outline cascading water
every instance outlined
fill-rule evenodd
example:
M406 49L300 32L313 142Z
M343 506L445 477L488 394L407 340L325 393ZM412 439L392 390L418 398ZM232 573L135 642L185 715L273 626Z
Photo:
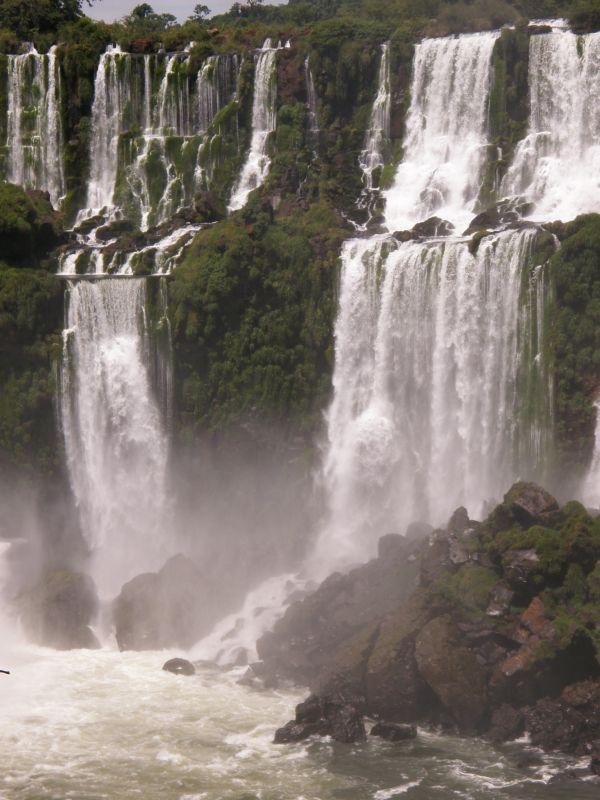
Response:
M317 560L329 564L348 563L371 555L378 536L387 531L402 531L411 520L423 519L442 524L458 505L466 505L472 513L480 514L484 502L495 497L523 468L534 467L538 455L537 436L529 437L531 420L520 420L520 390L531 364L542 356L537 352L530 353L526 364L523 357L541 309L537 302L531 303L523 287L524 271L537 233L532 229L509 231L483 239L475 256L470 253L467 242L451 239L395 246L387 239L349 241L343 250L339 316L336 327L336 364L334 376L334 399L328 415L328 448L324 469L331 519L318 547ZM545 420L543 381L539 381L540 428Z
M582 493L582 501L588 506L595 509L600 509L600 398L594 404L596 415L595 442L592 459L588 472L583 485Z
M307 56L304 63L304 68L307 100L309 131L313 144L317 145L320 132L318 120L317 102L317 98L313 74L310 65L310 58Z
M571 219L583 212L600 211L600 108L597 100L600 90L600 32L579 37L570 31L557 29L552 32L530 36L529 77L531 111L528 134L516 149L514 161L503 181L501 191L506 196L522 196L534 205L533 216L537 219Z
M267 152L269 138L275 129L276 121L276 80L275 69L277 48L273 48L271 40L267 38L258 54L255 66L252 117L252 134L249 152L231 196L229 207L231 211L239 210L244 206L251 191L262 185L270 169L270 159Z
M487 113L491 78L491 57L498 33L490 32L448 38L426 39L416 46L411 89L411 103L407 118L403 161L397 171L393 187L385 193L387 205L387 224L390 230L407 229L434 214L453 223L459 230L465 228L470 220L478 198L486 152Z
M103 595L116 594L125 580L142 571L161 567L167 555L165 528L168 507L167 478L168 448L164 425L150 379L150 345L145 318L146 284L144 279L114 279L69 281L68 285L68 306L63 348L61 383L61 415L70 480L78 508L83 532L92 550L94 579Z
M7 56L7 136L6 143L8 154L7 180L25 187L49 192L52 205L57 207L65 193L63 128L61 115L62 93L61 77L56 46L52 46L47 55L40 55L33 47L25 54Z
M367 132L364 148L360 155L359 164L363 173L363 181L366 193L370 193L373 189L373 176L375 171L384 166L383 150L386 143L389 139L390 131L391 97L389 43L384 43L381 48L382 52L378 78L378 89L372 110L369 128Z

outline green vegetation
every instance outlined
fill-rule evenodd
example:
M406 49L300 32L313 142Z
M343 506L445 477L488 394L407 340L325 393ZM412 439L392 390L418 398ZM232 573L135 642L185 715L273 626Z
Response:
M0 467L12 466L47 471L54 466L57 458L53 411L52 357L62 319L62 286L55 277L40 266L59 237L59 224L47 200L38 193L27 193L15 186L0 183L0 249L3 259L0 263L0 415Z
M333 209L322 202L313 204L308 211L275 218L270 206L261 206L257 197L243 213L197 235L185 259L174 275L169 290L173 324L174 348L180 380L179 408L190 425L217 430L248 417L258 409L265 419L285 420L300 427L314 425L314 414L319 414L329 393L336 265L343 233Z
M550 333L550 348L555 360L557 436L561 469L572 474L574 482L590 461L595 419L593 401L600 390L600 215L585 215L565 225L556 225L556 232L561 240L561 247L550 260L551 276L556 291Z

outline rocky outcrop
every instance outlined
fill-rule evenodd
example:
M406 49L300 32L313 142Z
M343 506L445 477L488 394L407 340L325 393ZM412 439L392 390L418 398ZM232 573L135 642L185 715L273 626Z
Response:
M444 529L421 531L415 540L389 535L379 541L378 558L346 575L332 575L311 595L290 607L276 628L261 641L262 670L309 685L314 692L305 708L299 705L295 719L277 733L277 741L296 741L314 734L333 735L328 703L335 697L336 714L356 731L356 714L376 719L373 735L402 739L415 723L437 725L466 734L483 734L496 743L516 738L527 732L536 746L586 755L597 765L600 676L600 649L595 632L600 624L597 560L600 555L600 525L577 503L560 508L556 500L539 486L523 482L514 485L483 523L472 521L464 508L457 509ZM397 589L405 583L407 564L411 577L409 592Z
M90 626L98 610L98 600L95 587L91 578L86 574L64 570L59 570L46 573L33 588L20 597L19 602L21 622L26 633L31 640L39 644L61 650L85 648L89 649L98 648L99 644Z
M169 560L158 573L147 573L137 576L124 585L113 606L113 613L117 642L120 650L146 650L173 647L188 648L206 633L211 621L213 609L207 601L204 577L196 565L184 556L178 555Z
M274 740L275 744L281 744L301 741L313 735L330 736L335 740L344 743L352 743L366 740L366 733L361 713L356 706L361 704L362 700L339 693L335 693L330 695L320 696L311 695L307 700L297 706L295 719L276 731Z
M375 736L393 742L404 741L416 738L417 734L417 730L416 726L412 725L401 724L385 722L377 722L370 731L370 736Z

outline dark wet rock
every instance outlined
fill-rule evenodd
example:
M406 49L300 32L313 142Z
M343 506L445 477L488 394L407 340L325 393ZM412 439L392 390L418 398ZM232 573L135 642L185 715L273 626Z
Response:
M224 203L216 192L204 191L196 195L194 202L194 209L197 215L197 221L203 223L210 223L218 221L225 218L227 211L226 207Z
M540 559L536 550L532 548L527 549L509 550L504 554L502 563L505 579L511 588L515 589L521 594L525 593L528 589L533 590L535 589L534 577L538 567Z
M364 682L368 710L370 714L395 722L412 722L426 717L431 709L436 708L438 703L431 690L419 672L415 656L415 636L431 617L432 613L423 594L417 594L393 614L389 615L381 624L377 638L367 660Z
M406 540L402 535L390 533L381 537L378 542L378 558L383 559L401 559L406 558Z
M384 722L377 722L370 731L370 735L378 737L393 742L404 741L416 738L417 734L417 729L415 725L403 724Z
M515 596L515 592L503 582L498 582L493 588L490 595L490 599L486 614L492 617L500 617L506 615L509 611Z
M493 711L487 736L492 742L499 743L516 739L524 733L525 727L525 720L522 710L505 703L501 705Z
M446 531L438 530L432 533L424 547L420 561L420 584L423 586L429 586L440 578L440 576L452 568L452 563L450 559L450 539Z
M496 230L517 224L522 221L523 217L529 214L533 209L533 205L529 203L517 203L505 200L489 208L475 216L463 234L465 236L469 236L480 231L492 231Z
M429 238L449 236L454 232L454 225L448 221L435 216L432 216L426 220L415 225L412 229L413 237L422 238Z
M555 498L542 488L533 483L520 482L513 485L504 498L504 504L520 524L528 526L538 524L544 525L556 522L559 509L559 505Z
M367 738L361 713L344 695L335 693L327 696L312 695L305 701L296 707L295 720L289 722L275 733L275 743L288 743L302 740L312 735L330 736L337 741L344 743L353 743L363 741Z
M280 684L276 676L271 673L267 665L263 662L255 662L248 665L247 669L242 677L238 680L238 684L244 686L256 689L269 689L276 688Z
M315 591L299 602L290 605L283 617L276 623L272 631L264 635L257 644L259 657L268 663L272 669L283 677L311 687L321 686L325 677L342 669L340 664L357 663L365 657L362 641L338 654L358 634L364 634L368 642L370 634L366 631L374 620L378 620L399 607L415 587L418 563L410 560L411 546L408 542L404 551L400 540L393 541L394 558L378 558L344 575L335 573L325 580Z
M405 533L405 540L409 543L417 543L422 542L433 533L434 529L430 524L422 521L413 521L407 527Z
M431 620L418 634L415 643L415 655L419 672L461 730L474 732L478 730L483 718L487 712L487 676L472 651L466 647L462 641L458 630L448 615Z
M580 755L588 755L600 739L600 680L580 682L566 687L558 698L545 697L525 711L525 724L532 743L546 750L556 749Z
M541 767L544 763L544 759L539 752L531 751L526 751L519 754L514 760L515 767L519 769L527 769Z
M94 229L98 228L104 224L106 220L105 215L99 214L90 217L80 222L75 228L75 232L84 235L91 233Z
M21 622L27 635L36 643L61 650L84 648L89 649L99 648L99 643L89 626L98 612L98 597L92 579L86 574L64 570L57 570L45 574L34 588L23 594L19 600Z
M206 592L206 582L198 567L189 559L179 555L169 560L158 573L147 573L137 576L124 585L113 605L113 612L117 642L121 650L143 650L173 647L188 648L208 632L214 612Z
M118 237L126 233L130 233L135 229L131 221L127 219L119 219L102 226L97 229L95 235L97 240L101 242L105 242Z
M590 769L593 774L600 776L600 740L599 740L592 743L591 748Z
M165 671L178 675L190 676L195 674L195 668L193 663L183 658L174 658L166 661L162 668Z

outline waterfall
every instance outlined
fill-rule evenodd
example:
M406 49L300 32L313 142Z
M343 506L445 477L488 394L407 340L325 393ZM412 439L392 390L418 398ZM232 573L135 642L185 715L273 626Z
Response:
M600 508L600 398L595 401L596 422L594 450L591 464L583 486L582 497L583 502L588 506L596 509Z
M66 325L63 334L63 360L61 374L61 418L71 486L77 503L83 532L92 550L94 577L102 593L109 595L117 592L124 581L141 572L162 566L166 555L165 530L168 506L167 483L167 438L149 376L150 346L146 321L146 282L142 279L69 280Z
M384 165L383 152L384 147L390 136L390 124L391 102L390 73L389 43L384 43L381 48L382 52L378 80L378 90L373 106L364 148L360 155L359 162L363 175L363 181L366 192L370 193L373 189L373 173Z
M310 65L310 59L308 55L304 62L304 69L307 100L309 133L314 143L318 143L318 139L320 132L318 120L317 99L314 81L314 77Z
M505 196L521 196L535 204L533 216L539 219L571 219L584 212L600 211L600 107L598 101L600 90L600 32L579 37L567 30L557 30L548 33L535 35L530 38L529 77L531 111L528 133L516 150L514 161L504 179L501 189Z
M271 40L267 38L257 57L254 76L254 86L252 116L252 134L249 152L231 196L229 207L231 211L239 210L244 206L251 191L262 185L270 169L270 159L267 152L268 140L276 125L276 80L275 69L277 48L272 47Z
M425 519L441 525L461 503L474 514L481 513L484 502L497 497L523 469L534 468L538 457L537 436L529 437L535 422L521 419L521 386L539 352L529 352L532 329L537 334L538 297L530 304L528 263L536 235L534 228L486 236L473 256L467 242L453 239L395 245L386 237L350 241L344 245L338 318L335 331L336 349L333 402L328 414L328 449L323 469L330 506L330 523L320 542L318 560L347 563L372 554L377 537L388 531L402 532L411 519ZM547 386L538 387L542 427Z
M91 166L86 209L80 215L80 220L94 215L106 208L110 217L132 214L143 231L168 219L181 208L192 203L197 184L194 171L198 152L204 143L205 136L216 115L235 95L239 63L236 56L210 56L195 76L189 72L189 51L139 57L110 45L101 58L96 75L92 120Z
M479 193L487 143L487 114L491 76L491 56L498 33L490 32L448 38L426 39L416 46L411 89L411 103L407 118L403 160L397 172L393 187L385 193L387 224L390 230L409 229L416 223L434 214L448 220L461 229L466 227L474 211Z
M65 193L63 128L61 111L62 101L62 85L56 46L52 46L47 55L40 55L33 47L25 54L7 56L7 138L8 164L6 176L8 181L25 187L49 192L52 205L57 207Z

